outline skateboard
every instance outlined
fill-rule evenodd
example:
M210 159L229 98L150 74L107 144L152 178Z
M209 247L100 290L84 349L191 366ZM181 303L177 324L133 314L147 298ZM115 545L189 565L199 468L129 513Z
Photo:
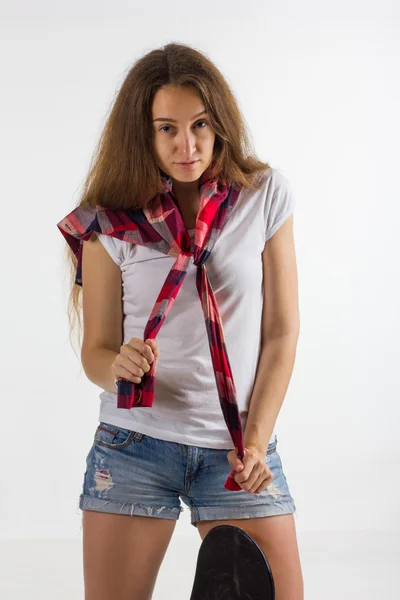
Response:
M190 600L275 600L274 582L271 569L266 557L259 545L248 533L237 527L230 525L221 525L210 530L203 540L199 550L193 587Z

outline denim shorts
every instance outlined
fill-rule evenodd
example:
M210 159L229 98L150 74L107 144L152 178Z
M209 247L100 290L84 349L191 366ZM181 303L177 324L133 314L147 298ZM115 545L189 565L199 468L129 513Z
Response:
M246 490L230 491L223 487L231 469L227 459L228 450L205 448L157 439L147 435L100 421L95 433L93 443L87 456L83 487L79 500L79 509L118 514L146 516L177 520L183 509L181 501L191 510L191 524L195 526L198 521L213 520L244 519L294 513L296 509L288 487L277 448L277 437L269 444L264 460L274 476L269 486L259 494L249 494Z

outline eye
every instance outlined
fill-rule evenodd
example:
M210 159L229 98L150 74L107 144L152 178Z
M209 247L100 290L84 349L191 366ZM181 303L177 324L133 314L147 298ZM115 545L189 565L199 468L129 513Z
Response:
M169 128L173 127L170 125L166 125L159 128L159 131L165 131L165 128ZM207 121L203 120L196 122L196 126L201 123L205 123L203 124L208 125ZM168 133L168 131L165 132ZM203 128L205 127L200 127Z

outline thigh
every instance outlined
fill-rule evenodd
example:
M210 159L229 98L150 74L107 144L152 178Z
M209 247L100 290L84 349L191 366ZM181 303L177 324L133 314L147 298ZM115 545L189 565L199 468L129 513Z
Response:
M120 600L150 600L152 595L158 572L177 521L150 517L120 515L84 510L83 515L83 557L85 592L85 600L109 600L113 598Z
M92 446L86 458L86 469L79 506L83 512L83 535L85 600L107 600L114 598L120 600L150 600L160 565L164 556L181 510L179 494L175 489L175 480L184 477L180 472L181 459L180 446L176 445L172 449L163 441L101 421L96 430Z
M302 576L296 534L294 516L296 509L283 468L282 462L277 449L277 436L274 441L270 443L265 458L266 463L273 475L273 479L269 486L259 494L249 494L246 490L232 492L225 489L224 484L230 470L226 457L227 451L215 450L203 450L204 458L187 496L181 499L191 507L192 524L196 526L202 538L215 526L225 524L232 524L245 530L254 538L263 550L271 566L276 586L276 600L302 600L303 594Z
M269 562L275 583L276 600L303 600L304 596L302 571L299 553L294 519L293 514L256 518L213 521L202 521L197 523L198 530L202 540L210 530L217 525L230 524L241 528L251 535L261 547Z

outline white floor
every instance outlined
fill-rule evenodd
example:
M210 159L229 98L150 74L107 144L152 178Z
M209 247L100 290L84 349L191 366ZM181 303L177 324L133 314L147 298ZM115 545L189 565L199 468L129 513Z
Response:
M338 532L298 533L305 586L305 600L400 600L400 532L372 532ZM6 541L0 542L0 599L5 600L55 600L83 600L81 538L74 540L52 540ZM160 572L152 600L189 600L200 540L194 530L193 535L175 532Z

